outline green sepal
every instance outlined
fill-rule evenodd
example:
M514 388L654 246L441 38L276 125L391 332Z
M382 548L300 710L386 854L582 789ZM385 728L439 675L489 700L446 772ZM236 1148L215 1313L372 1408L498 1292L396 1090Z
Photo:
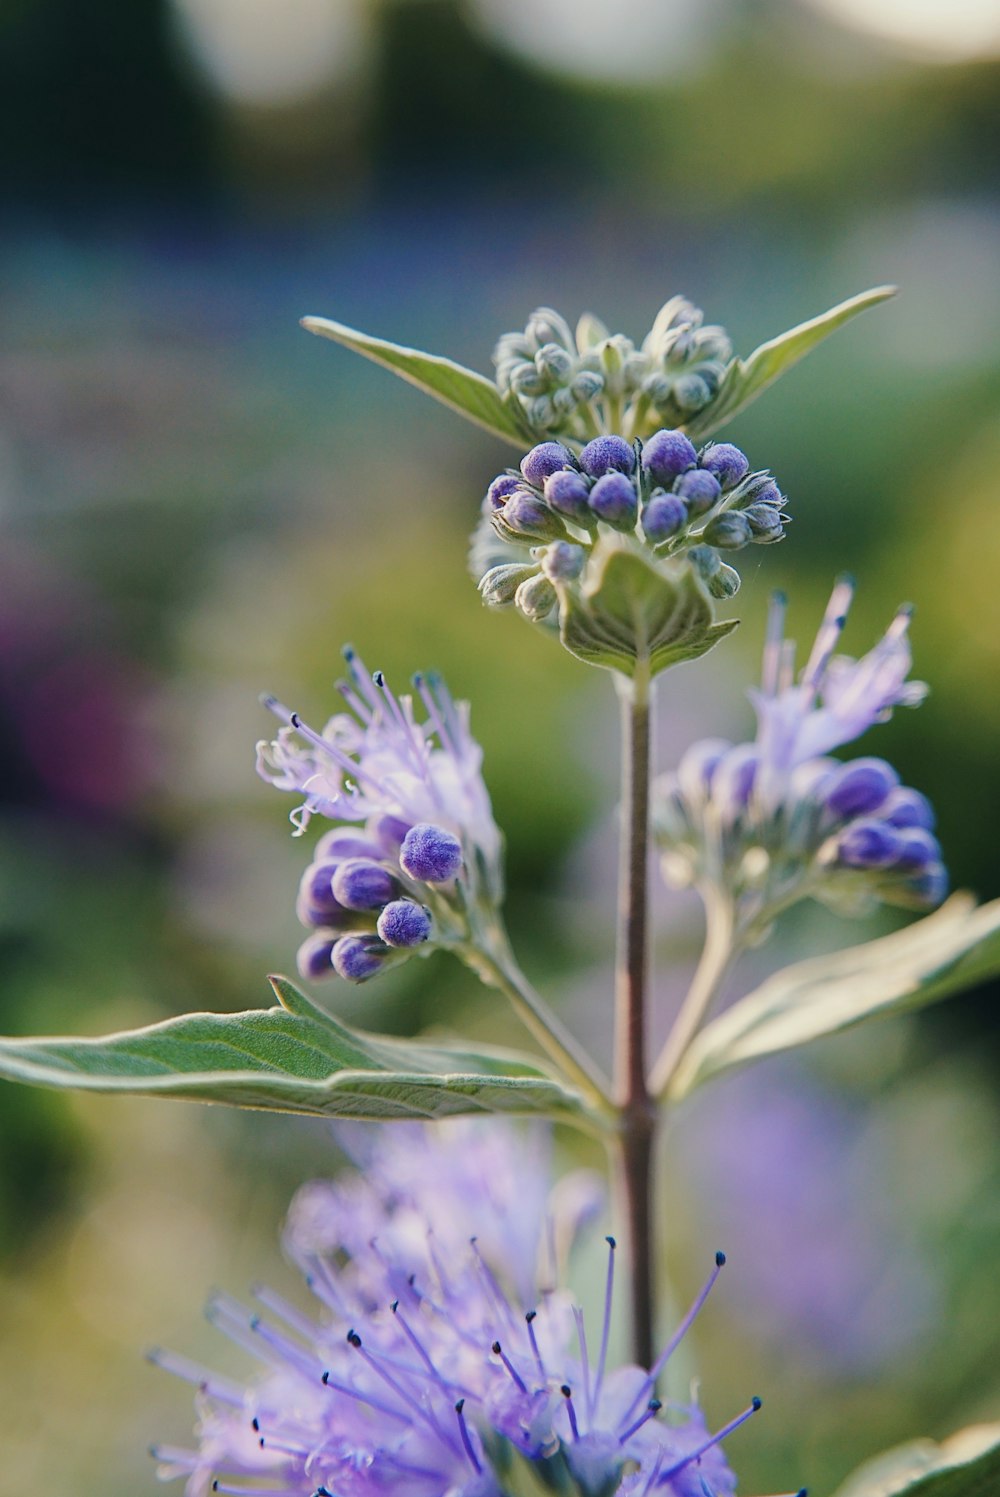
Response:
M522 451L536 440L523 418L517 402L503 399L493 381L447 358L406 347L378 338L325 318L310 316L301 319L301 326L309 332L331 339L381 365L499 438L512 444Z
M672 665L700 657L738 626L738 620L715 621L711 601L693 569L684 563L670 572L657 567L637 552L611 542L601 542L594 552L581 584L558 584L561 641L572 654L589 664L616 671L630 678L642 673L652 677Z
M890 935L842 951L798 963L778 972L707 1025L694 1039L677 1068L666 1093L675 1101L711 1078L745 1064L844 1030L870 1018L915 1010L1000 973L1000 900L978 907L969 894L955 894L940 910Z
M587 1111L581 1096L519 1053L486 1047L475 1049L371 1035L351 1028L325 1013L283 977L270 979L281 1006L232 1014L194 1013L102 1038L0 1039L0 1077L54 1088L172 1097L268 1110L364 1120L409 1119L492 1113L535 1115L582 1121Z
M881 286L862 293L762 344L745 359L737 357L727 366L714 399L683 425L692 440L702 441L744 409L777 379L832 333L862 312L895 296L897 287Z
M967 1427L940 1444L928 1439L912 1442L893 1449L866 1462L837 1489L833 1497L995 1497L1000 1490L1000 1424Z
M492 1430L482 1429L481 1434L487 1458L505 1497L611 1497L620 1487L624 1461L613 1463L597 1482L584 1482L574 1474L564 1445L560 1442L551 1454L530 1458L509 1441Z

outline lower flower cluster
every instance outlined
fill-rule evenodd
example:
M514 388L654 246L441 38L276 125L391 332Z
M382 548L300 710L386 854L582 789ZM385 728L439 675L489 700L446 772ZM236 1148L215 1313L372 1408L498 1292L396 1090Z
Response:
M609 1357L615 1281L615 1242L609 1238L602 1323L590 1341L582 1312L566 1291L550 1287L555 1258L596 1204L589 1177L565 1177L547 1202L538 1187L538 1135L518 1145L512 1132L459 1125L432 1132L409 1127L383 1130L364 1161L364 1173L306 1187L293 1202L285 1243L319 1305L318 1320L262 1288L253 1312L221 1297L209 1308L212 1321L263 1364L261 1380L245 1388L167 1352L155 1352L152 1360L196 1385L199 1423L196 1449L158 1448L162 1477L186 1477L188 1497L215 1491L247 1497L372 1497L405 1490L410 1497L503 1497L515 1491L557 1492L569 1496L733 1497L737 1484L719 1445L760 1407L757 1399L713 1434L696 1404L660 1401L656 1383L726 1261L720 1253L701 1292L653 1367L611 1366ZM462 1210L479 1234L463 1238L454 1223ZM528 1265L544 1259L540 1289Z

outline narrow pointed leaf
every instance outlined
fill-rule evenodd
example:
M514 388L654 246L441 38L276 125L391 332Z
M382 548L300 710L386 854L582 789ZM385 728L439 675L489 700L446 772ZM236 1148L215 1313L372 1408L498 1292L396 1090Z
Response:
M311 316L302 319L301 325L308 331L332 340L386 368L488 431L522 450L534 440L522 423L516 409L503 400L493 381L445 357L431 354L380 339L325 318Z
M282 1007L231 1014L197 1013L101 1038L0 1039L0 1077L55 1088L173 1097L245 1107L358 1119L430 1118L495 1112L540 1115L582 1120L585 1110L580 1097L520 1054L487 1048L478 1050L377 1036L354 1030L325 1014L284 978L271 979Z
M916 1441L889 1451L864 1464L837 1490L833 1497L995 1497L1000 1491L1000 1424L966 1428L940 1444L930 1440Z
M917 1009L1000 973L1000 900L977 908L970 895L956 894L938 911L893 934L843 951L795 964L778 973L707 1025L690 1045L667 1090L672 1098L680 1098L708 1079L749 1062L846 1029L870 1018Z
M685 566L675 575L668 575L631 550L611 547L584 589L566 585L560 588L560 636L565 647L583 661L630 676L642 671L654 675L674 664L699 658L737 626L737 620L715 622L710 600L691 568Z
M771 384L832 333L862 312L892 297L897 292L894 286L882 286L862 293L762 344L745 359L737 358L728 366L715 397L706 408L684 425L692 439L703 440L753 401Z

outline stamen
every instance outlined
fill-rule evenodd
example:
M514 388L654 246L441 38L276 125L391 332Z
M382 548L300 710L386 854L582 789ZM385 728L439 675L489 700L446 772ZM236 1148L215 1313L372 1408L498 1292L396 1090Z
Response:
M363 763L354 760L314 729L304 722L298 713L291 713L290 723L300 735L331 759L343 773L359 781L367 781L375 790L382 792L380 782L365 769Z
M467 1456L477 1474L482 1474L482 1466L474 1449L464 1414L465 1398L456 1401L455 1407L462 1443Z
M607 1236L606 1240L609 1249L601 1343L597 1371L593 1393L593 1403L596 1408L599 1404L601 1390L606 1367L610 1333L613 1299L616 1240L613 1236Z
M299 1312L282 1297L265 1285L252 1286L251 1292L257 1301L283 1320L302 1336L310 1341L315 1341L317 1327L307 1317Z
M819 689L828 664L841 638L854 592L854 580L845 574L836 582L802 678L803 684L815 690Z
M647 1497L653 1487L657 1482L665 1457L665 1451L661 1448L658 1452L656 1458L643 1487L640 1497Z
M393 1313L408 1339L414 1347L434 1381L447 1393L451 1393L455 1386L444 1378L435 1366L432 1359L417 1334L410 1326L399 1308L399 1301L395 1300L390 1307Z
M579 1430L575 1411L572 1399L572 1392L571 1387L567 1384L563 1384L560 1389L561 1392L566 1401L566 1406L572 1434L574 1441L579 1440Z
M344 1384L333 1377L328 1370L323 1372L321 1380L324 1386L366 1405L381 1413L409 1424L409 1416L403 1413L369 1394L362 1393L348 1384Z
M470 1241L477 1263L495 1305L501 1315L507 1322L511 1329L516 1332L517 1326L511 1307L494 1274L484 1259L478 1246L478 1240L475 1236Z
M342 652L352 681L354 685L373 711L377 712L379 707L379 700L373 689L370 673L366 669L362 660L351 646L345 646Z
M158 1348L147 1351L147 1360L153 1365L168 1373L181 1379L216 1401L234 1407L242 1407L244 1402L244 1391L234 1383L211 1372L199 1364L177 1354Z
M650 1370L625 1414L626 1419L632 1416L642 1400L654 1389L657 1380L698 1315L709 1295L726 1261L726 1253L718 1251L715 1256L715 1264L707 1279L668 1343Z
M532 1310L526 1313L525 1317L531 1349L540 1374L544 1381L548 1376L538 1345L534 1328L534 1322L537 1317L537 1310Z
M212 1482L211 1490L217 1493L230 1494L234 1497L281 1497L282 1491L288 1492L288 1488L281 1489L273 1487L261 1488L238 1485L217 1479Z
M619 1443L623 1444L647 1422L657 1414L663 1406L659 1399L651 1399L644 1413L619 1435Z
M687 1466L694 1462L733 1432L757 1412L762 1406L761 1400L755 1396L747 1409L737 1416L715 1434L664 1472L662 1476L663 1481L667 1481Z
M430 1409L426 1408L385 1369L363 1344L361 1337L352 1329L347 1334L346 1339L351 1346L356 1349L371 1369L422 1421L426 1423L440 1440L450 1448L455 1449L453 1438L440 1426Z
M492 1343L491 1349L494 1354L500 1357L501 1361L521 1393L527 1393L527 1387L508 1357L503 1351L500 1341L496 1340Z
M258 699L261 705L272 713L288 726L294 726L292 719L294 714L277 698L273 695L268 693L262 693Z
M584 1404L588 1425L593 1423L593 1403L591 1387L590 1368L583 1312L580 1307L574 1306L572 1312L576 1327L580 1352L581 1364L584 1392Z

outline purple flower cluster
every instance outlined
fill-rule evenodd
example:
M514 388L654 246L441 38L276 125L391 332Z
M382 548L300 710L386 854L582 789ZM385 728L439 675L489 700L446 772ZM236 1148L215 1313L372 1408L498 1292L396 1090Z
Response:
M714 597L731 597L739 588L739 574L721 558L752 544L771 544L784 537L785 498L767 472L751 473L744 453L730 444L710 444L698 452L683 431L662 429L634 446L618 435L592 438L577 456L559 442L542 442L525 456L518 471L510 470L493 480L483 504L484 519L507 549L500 561L492 555L478 585L486 602L495 605L512 603L534 621L545 619L557 606L559 585L581 582L598 539L609 534L627 538L656 560L687 558Z
M566 1291L552 1287L556 1252L600 1206L600 1192L589 1176L566 1176L546 1202L538 1168L538 1134L521 1141L495 1123L429 1130L388 1127L366 1148L362 1173L304 1187L292 1205L285 1244L319 1305L318 1320L266 1289L256 1290L257 1310L219 1297L210 1308L211 1320L262 1363L260 1380L246 1388L163 1351L152 1359L198 1388L198 1441L196 1449L158 1448L163 1477L186 1477L188 1497L213 1491L251 1497L379 1497L404 1489L412 1497L505 1497L505 1474L529 1462L539 1489L587 1497L658 1494L662 1497L732 1497L737 1485L719 1444L759 1408L759 1399L713 1434L697 1405L660 1401L656 1381L699 1310L725 1261L721 1253L695 1302L652 1369L609 1365L616 1254L609 1238L605 1298L599 1334L589 1345L583 1314ZM471 1239L457 1229L460 1219L478 1232Z
M349 679L338 686L350 711L333 716L320 734L272 698L266 703L285 724L274 741L258 744L257 770L266 781L305 798L291 816L299 835L315 813L342 824L321 838L300 883L296 913L311 933L298 952L299 974L312 980L335 974L354 982L363 981L416 950L467 940L476 910L493 910L502 896L501 843L481 774L482 753L469 731L467 704L454 702L438 677L416 677L414 685L427 717L419 723L411 696L395 697L378 671L371 677L352 651L347 651Z
M654 815L667 878L674 883L712 884L743 904L745 913L763 921L797 899L812 895L841 910L856 912L877 899L911 908L930 908L942 900L948 886L930 804L920 792L901 785L898 773L884 760L866 756L843 764L828 754L888 717L895 705L917 706L927 693L924 683L910 681L909 608L900 609L881 641L859 661L835 654L853 593L853 583L843 578L836 585L807 664L797 681L794 675L794 644L784 638L785 600L779 596L772 601L761 688L751 693L759 724L755 742L735 746L723 740L704 740L688 750L674 773L661 777L654 790Z

